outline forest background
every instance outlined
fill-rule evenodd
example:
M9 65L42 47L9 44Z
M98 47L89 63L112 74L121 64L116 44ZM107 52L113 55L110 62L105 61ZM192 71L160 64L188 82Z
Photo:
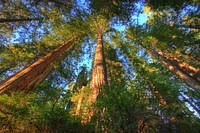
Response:
M194 132L198 133L200 130L200 69L200 35L199 31L200 27L200 3L196 0L178 0L174 1L170 0L163 1L153 0L87 0L83 1L75 0L14 0L0 0L0 132L102 132L137 132L141 133L150 132ZM147 17L147 19L143 24L141 16Z

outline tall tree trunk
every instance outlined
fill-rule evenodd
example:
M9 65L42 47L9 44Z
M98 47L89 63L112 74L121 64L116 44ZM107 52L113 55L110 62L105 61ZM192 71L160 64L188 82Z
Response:
M162 52L159 52L155 50L152 50L146 49L147 53L148 52L159 61L164 65L171 71L176 75L185 83L192 88L198 90L200 90L200 79L198 75L199 71L197 71L195 75L191 76L193 75L188 74L186 70L185 69L185 72L183 68L181 68L181 64L179 62L177 66L177 63L175 63L175 60L172 60L169 58L164 57ZM187 68L191 70L193 69L189 68Z
M54 69L54 64L53 63L49 65L44 71L45 72L43 72L38 76L29 84L28 84L26 88L30 89L28 91L28 92L33 91L35 87L43 81Z
M96 101L97 97L99 93L99 89L106 85L107 85L107 73L105 60L103 46L102 38L102 34L99 33L98 36L98 40L95 52L93 67L92 72L92 78L91 82L90 87L92 90L92 94L91 99L92 101Z
M56 60L51 63L46 69L46 70L35 78L26 88L29 88L28 92L29 91L33 91L37 85L41 83L53 70L55 70L54 66L55 66L59 65L62 61L63 60L64 60L74 47L74 44L72 47L68 48L68 49L67 51L60 55L59 60Z
M187 73L188 74L193 78L199 82L200 82L200 70L192 66L185 62L183 62L178 58L173 56L172 54L168 53L164 53L161 51L157 52L164 57L175 65L180 69Z
M185 83L190 87L196 90L200 90L200 71L197 69L184 62L185 63L181 63L179 59L174 57L173 58L167 55L165 57L163 52L158 50L157 48L152 45L151 46L147 48L144 44L144 42L140 42L140 45L149 53L159 61L171 71ZM135 38L132 38L132 40L135 40Z
M94 102L96 101L98 96L100 93L100 89L106 85L108 84L107 77L106 62L105 64L104 50L103 48L102 35L100 31L98 34L98 39L96 48L95 52L93 65L92 72L92 79L90 84L91 94L89 96L89 102ZM96 121L96 124L95 129L97 133L99 129L103 129L100 122L100 118L98 117L102 116L102 112L100 111L98 111L99 114ZM92 116L94 116L95 109L89 113L89 117L87 121L91 121Z
M0 94L5 93L9 93L9 91L14 91L25 90L28 86L34 82L38 82L39 78L40 80L39 76L42 76L44 80L44 78L48 73L47 72L53 69L48 66L51 65L61 54L65 52L65 50L69 48L72 45L76 38L72 38L65 43L54 50L52 51L44 57L40 59L34 63L18 72L0 84ZM43 72L47 73L43 75ZM48 67L50 68L48 69L47 69Z

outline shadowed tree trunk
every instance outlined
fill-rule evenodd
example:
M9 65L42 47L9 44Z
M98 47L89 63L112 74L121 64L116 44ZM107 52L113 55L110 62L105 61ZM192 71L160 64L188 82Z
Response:
M51 68L53 67L48 65L50 65L63 53L64 53L66 49L67 49L72 45L75 40L75 38L73 38L68 41L54 50L49 53L49 54L23 69L7 79L0 84L0 94L5 93L9 93L9 91L15 91L24 90L29 86L34 83L38 83L41 82L41 79L44 79L53 68Z
M87 74L86 67L82 67L82 69L80 73L79 73L75 84L72 91L75 92L79 91L82 87L87 85Z

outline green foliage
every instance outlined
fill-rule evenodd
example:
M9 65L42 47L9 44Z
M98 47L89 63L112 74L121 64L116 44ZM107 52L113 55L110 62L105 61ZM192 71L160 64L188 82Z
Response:
M131 15L131 13L135 11L134 1L135 2L137 2L137 0L112 0L114 1L108 0L90 0L90 5L93 10L93 12L104 15L107 19L111 19L115 17L118 17L118 19L125 20L130 19Z
M80 118L73 116L70 115L68 107L69 101L69 95L64 94L60 95L61 91L58 87L58 89L52 90L47 91L45 94L34 94L36 93L31 94L17 93L12 93L11 97L5 94L0 97L1 108L0 113L0 120L1 118L0 128L2 132L58 132L80 132L80 131L84 132L88 131L89 125L82 125L80 119Z
M132 26L127 31L127 37L135 42L132 44L128 41L122 40L123 36L119 33L114 34L112 38L112 42L120 49L121 54L125 55L129 61L129 67L133 67L134 74L129 73L134 77L131 79L129 79L129 83L125 83L130 87L132 86L136 88L138 83L138 88L136 89L131 88L131 90L136 90L135 94L142 99L147 101L142 104L145 106L145 109L155 112L155 113L150 114L150 121L147 122L151 128L147 130L154 132L171 131L182 132L189 131L193 130L195 132L200 129L196 128L192 129L191 123L191 119L187 119L189 118L182 112L188 112L188 108L183 104L185 103L180 102L179 95L182 90L178 89L182 87L178 80L166 70L161 64L150 58L144 53L141 55L137 55L142 53L141 45L142 42L142 47L146 48L151 48L151 45L147 45L150 43L156 42L155 38L149 37L146 40L141 38L144 33L142 30L139 30L140 26L136 27ZM163 106L161 103L161 95L166 101L169 106ZM197 124L199 120L195 116L190 114L189 116L196 121L195 123ZM185 125L187 125L188 129L180 128ZM148 43L143 43L143 41L148 41ZM142 112L145 110L141 110L138 112ZM172 121L175 117L176 121ZM159 117L162 117L161 122ZM151 124L155 125L157 126L151 126ZM166 123L163 121L169 121ZM173 128L174 125L176 129ZM146 46L143 45L146 44ZM117 91L117 89L114 90Z
M73 45L54 62L52 62L53 68L52 72L46 77L42 83L38 85L32 93L26 94L23 92L12 93L9 95L4 94L0 96L0 132L90 132L195 132L200 131L200 119L189 109L193 108L199 115L199 98L200 96L199 91L195 91L183 83L165 68L162 63L157 60L150 54L149 50L156 50L164 53L165 57L169 58L174 57L187 64L197 69L200 67L200 52L199 45L200 41L199 26L199 2L196 0L185 1L181 0L172 1L174 0L159 1L151 0L146 1L134 0L86 0L87 7L78 3L74 0L68 1L51 0L37 1L27 0L7 1L3 0L0 3L0 25L0 82L16 72L40 59L59 46L63 44L70 38L77 37L77 39ZM92 91L89 84L90 76L80 72L82 64L86 64L85 57L93 55L94 45L94 41L97 37L97 33L101 34L105 40L103 40L108 79L108 85L100 89L100 93L96 102L90 102ZM131 18L134 14L143 12L150 13L147 22L143 25L136 25ZM123 21L127 26L125 32L113 31L110 27ZM78 116L76 113L78 101L83 97ZM81 87L74 92L75 79ZM20 19L23 21L15 22L10 22L14 19ZM38 18L38 20L24 20L27 18ZM9 22L3 23L7 18ZM161 103L163 99L167 104ZM81 76L76 76L79 71ZM199 71L195 75L199 77ZM141 8L145 5L144 9Z
M190 0L186 1L182 0L173 1L169 0L164 1L148 0L147 2L153 10L163 10L172 8L173 9L178 11L179 10L183 8L184 8L185 5L190 4L191 4L191 5L199 2L195 0Z
M31 40L32 39L37 38L39 34L40 35L41 35L45 32L49 30L44 28L47 26L46 28L49 28L49 23L53 24L59 21L66 20L71 15L71 11L73 7L74 7L76 3L74 0L70 0L70 2L48 1L35 1L27 0L25 3L23 0L11 1L13 0L9 0L7 1L2 1L0 2L1 8L0 6L1 16L0 30L3 34L2 33L0 37L0 41L4 43L1 45L5 45L3 44L11 41L8 39L14 38L21 42L26 39L30 39L29 36L32 36ZM22 21L11 21L14 20L18 19ZM15 38L16 32L18 37L16 37ZM8 22L6 21L4 22L5 18ZM25 20L27 19L32 19L30 20ZM42 28L43 32L43 33L41 31Z

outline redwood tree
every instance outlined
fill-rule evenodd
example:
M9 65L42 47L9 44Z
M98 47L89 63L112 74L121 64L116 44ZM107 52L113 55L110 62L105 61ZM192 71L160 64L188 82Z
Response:
M92 79L90 85L91 90L92 88L92 93L91 100L95 102L100 92L100 89L106 85L107 85L107 74L105 58L104 52L103 39L103 35L105 31L106 31L108 27L107 20L101 16L98 16L93 18L93 23L90 25L93 27L91 27L94 32L96 32L97 38L97 43L95 51L95 53L93 61L92 75Z
M60 46L41 59L40 59L34 63L21 70L1 83L0 86L0 94L4 93L8 93L9 91L13 91L24 90L33 82L37 82L37 77L38 77L44 74L42 73L48 70L47 68L49 67L50 70L49 64L50 65L54 62L56 58L58 58L61 54L65 52L65 50L69 48L73 43L75 41L76 37L69 40L64 44ZM46 74L45 75L46 77Z

